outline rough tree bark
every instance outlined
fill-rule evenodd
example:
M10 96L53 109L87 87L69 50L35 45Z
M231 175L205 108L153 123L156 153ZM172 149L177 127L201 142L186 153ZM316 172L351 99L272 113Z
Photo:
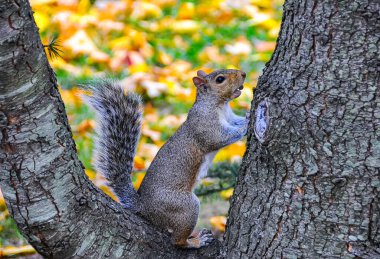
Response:
M256 116L251 124L247 147L234 195L232 199L225 242L227 258L346 258L358 256L362 258L380 258L380 208L379 204L380 182L380 6L379 0L341 1L293 1L289 0L285 3L281 30L275 52L259 81L253 104Z
M95 258L103 258L108 256L112 258L136 258L215 257L219 246L216 242L210 247L199 250L181 250L173 247L167 234L162 234L141 218L126 210L103 193L88 180L84 173L82 164L78 159L62 101L58 91L55 76L48 62L27 0L0 1L0 144L1 148L0 159L0 174L1 188L8 207L20 230L39 253L48 258L68 258L72 257Z
M380 236L379 193L380 189L379 74L380 67L379 46L380 39L379 0L338 1L326 0L287 1L284 7L284 16L277 47L260 80L252 106L252 114L247 149L232 202L225 241L222 250L217 242L205 249L186 251L177 249L170 245L168 236L159 232L137 215L123 209L100 191L86 178L76 152L62 102L57 89L55 76L46 59L27 0L8 0L0 2L0 183L10 211L20 229L35 248L45 257L118 257L159 258L187 257L192 258L215 257L219 251L227 258L280 258L351 257L358 256L372 258L380 257Z

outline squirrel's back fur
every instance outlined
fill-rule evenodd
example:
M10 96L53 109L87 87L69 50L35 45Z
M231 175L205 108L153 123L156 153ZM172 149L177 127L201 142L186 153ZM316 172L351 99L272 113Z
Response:
M133 161L137 145L140 137L140 133L142 113L142 103L141 98L138 94L132 93L125 94L124 89L120 86L118 82L108 79L100 79L84 87L90 91L90 95L86 95L83 99L96 110L97 122L99 123L96 128L97 137L95 143L94 153L95 157L94 162L95 169L106 177L122 205L133 210L137 210L137 204L138 196L132 184L130 175L133 168Z

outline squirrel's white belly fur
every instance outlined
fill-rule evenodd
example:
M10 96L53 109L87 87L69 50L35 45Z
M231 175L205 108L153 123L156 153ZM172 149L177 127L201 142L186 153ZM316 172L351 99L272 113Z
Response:
M213 151L215 152L211 152L206 155L205 156L203 161L199 168L198 177L197 176L198 180L199 180L205 177L207 174L209 167L210 167L215 156L218 151Z

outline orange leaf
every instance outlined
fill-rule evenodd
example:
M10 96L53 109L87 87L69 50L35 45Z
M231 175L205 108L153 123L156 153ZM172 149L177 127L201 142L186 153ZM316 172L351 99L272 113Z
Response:
M77 132L80 134L83 134L89 131L93 130L96 124L97 123L93 120L85 120L83 121L79 124L77 128Z
M145 168L145 163L144 159L139 156L135 156L134 161L134 168L138 170L141 170Z
M273 51L275 49L276 43L277 42L265 42L264 41L257 43L255 46L257 51L260 52L264 52Z
M212 226L214 228L222 232L226 231L225 230L227 218L224 216L214 216L210 218L210 223Z

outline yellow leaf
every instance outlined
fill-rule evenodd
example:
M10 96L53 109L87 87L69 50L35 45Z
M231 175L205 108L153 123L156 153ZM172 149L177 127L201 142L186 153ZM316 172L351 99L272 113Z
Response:
M251 59L254 61L263 61L265 62L269 60L270 56L268 53L257 53L252 55L251 54Z
M85 173L89 178L91 180L95 179L96 175L96 172L92 170L88 169L85 169Z
M60 69L64 70L68 73L73 76L75 75L76 76L80 75L82 71L80 67L75 66L67 62L63 59L61 58L60 58L50 61L50 64L56 69Z
M7 246L3 248L0 248L0 257L8 257L16 255L25 254L29 254L36 253L35 249L30 245L26 245L17 247L11 246Z
M75 88L68 90L64 89L60 89L60 93L63 100L66 105L70 105L79 106L82 102L82 101L79 96L83 91L80 90L76 88Z
M0 213L0 222L4 221L9 215L9 211L8 210L4 210L6 211Z
M163 8L169 7L173 7L177 2L178 1L170 0L157 0L153 1L162 9Z
M227 218L224 216L214 216L210 218L210 223L212 226L214 228L222 232L226 231L225 230Z
M145 63L145 61L143 57L139 52L135 51L128 51L125 58L129 66L129 71L131 74L141 72L146 72L149 70L149 66Z
M50 22L49 16L45 13L39 11L35 11L34 14L34 18L38 28L40 29L40 32L42 32L46 30L49 26Z
M269 32L269 36L275 39L276 37L277 39L280 30L280 26L276 26L278 27L272 28Z
M133 7L133 11L131 15L132 18L137 19L152 18L156 18L162 16L162 12L160 8L156 5L152 3L146 2L135 2Z
M129 66L129 70L131 74L141 72L147 72L149 69L148 65L144 63L142 63L138 64Z
M190 19L194 17L194 13L195 9L194 7L194 3L190 2L184 2L186 3L182 3L179 9L178 13L178 17L181 19Z
M214 160L216 162L224 161L233 159L238 158L240 159L244 154L246 148L244 142L240 141L239 141L235 143L222 149L222 150L218 152Z
M272 6L272 1L268 0L251 0L251 3L259 7L267 8L271 8Z
M258 12L260 13L256 13L253 17L251 21L251 24L254 25L260 24L267 21L267 20L271 19L271 15L268 13Z
M76 9L78 7L79 3L80 0L58 0L56 1L57 3L58 8L59 6L68 7L74 9Z
M31 6L42 5L47 5L53 3L57 2L55 1L57 0L30 0L30 2Z
M140 186L142 182L144 177L145 177L145 173L136 173L136 179L134 183L133 184L134 187L137 191Z
M78 5L77 9L79 13L87 13L89 9L91 6L91 4L89 0L80 0Z
M257 13L259 13L259 8L257 6L249 5L251 6L247 6L241 10L244 13L249 16L253 18L255 16L256 16Z
M207 177L202 179L201 180L201 184L204 186L209 186L215 183L216 181L216 179L211 178Z
M115 49L130 49L130 40L129 36L124 36L115 39L109 42L109 44L110 48Z
M265 20L262 24L262 26L266 28L267 29L278 28L279 26L279 22L275 20L272 18Z
M89 54L89 55L93 52L99 51L95 45L92 40L84 30L78 30L73 36L64 41L62 45L75 54Z
M163 64L166 65L170 64L173 60L173 58L168 54L162 51L160 51L158 55L158 61Z
M220 192L220 196L225 199L227 200L232 196L233 192L233 190L235 189L231 188Z
M194 101L196 96L196 91L195 87L190 89L188 88L183 88L179 87L175 90L178 90L174 93L173 93L179 101L183 101L184 103L188 103Z
M171 24L171 28L174 32L178 33L182 33L186 34L193 33L200 31L200 25L197 21L191 20L181 20L179 21L175 21Z
M98 187L103 191L103 192L109 196L114 200L118 202L118 199L116 195L115 195L110 187L105 185L102 185Z
M1 189L0 192L0 210L2 210L7 207L6 206L5 200L2 194Z
M143 47L146 43L147 42L145 34L142 32L134 30L129 30L128 33L128 37L129 37L131 42L131 46L133 49L138 50Z
M192 67L192 64L189 62L183 60L179 60L172 63L168 68L170 70L170 74L174 76L177 76L187 74Z
M96 8L99 12L99 19L107 19L114 20L121 15L129 15L130 10L132 7L132 1L128 0L123 0L125 1L104 1ZM68 1L66 0L61 0L64 1Z
M230 65L225 66L229 69L240 69L234 65L229 64Z

